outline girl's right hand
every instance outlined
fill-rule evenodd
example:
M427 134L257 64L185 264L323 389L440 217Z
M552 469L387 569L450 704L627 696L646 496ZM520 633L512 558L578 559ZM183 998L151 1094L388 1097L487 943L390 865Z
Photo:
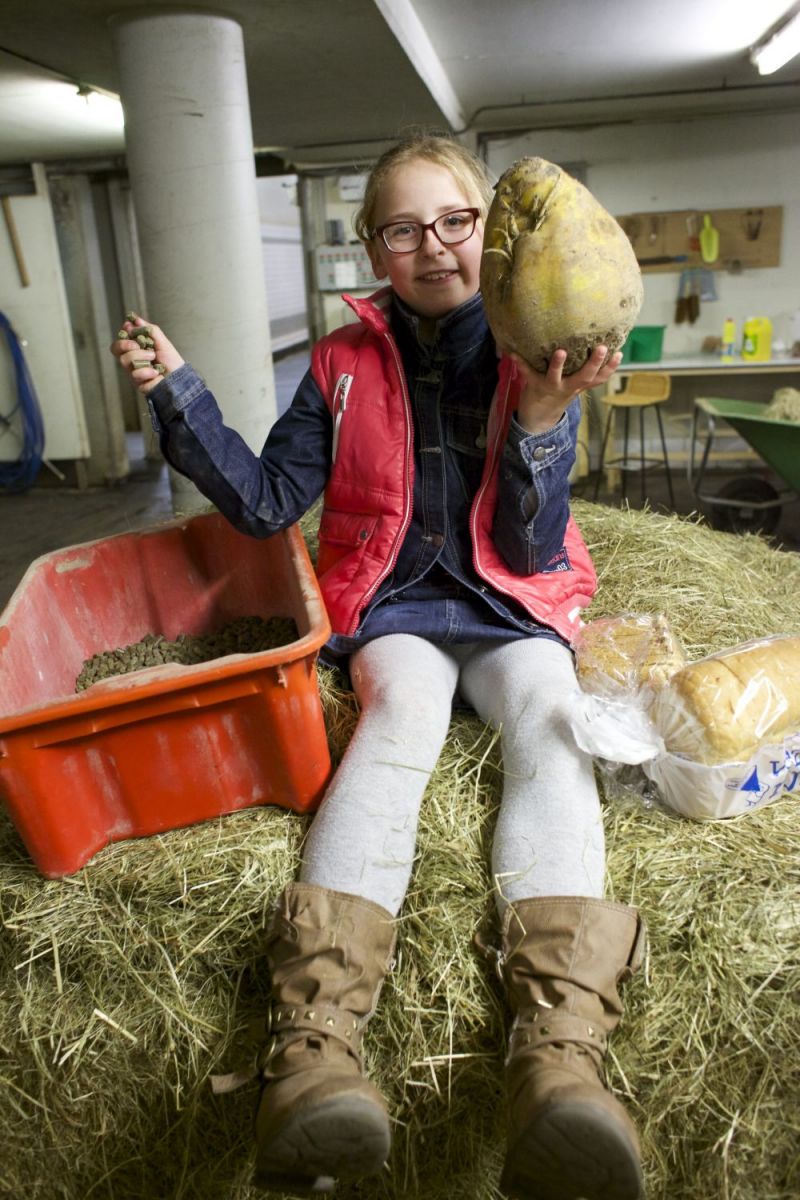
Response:
M545 432L558 422L572 399L577 393L606 383L619 365L622 355L619 351L610 354L603 344L594 349L584 365L579 370L568 376L561 374L568 354L566 350L558 349L553 352L546 373L538 373L518 355L512 352L510 356L515 363L522 378L523 386L518 405L517 418L525 430L530 433Z
M137 315L134 320L127 319L120 327L121 336L113 342L110 348L112 353L127 372L137 389L145 394L150 391L168 374L184 363L183 359L158 326ZM141 347L135 340L137 334L146 330L155 347ZM153 364L161 364L165 370L160 370Z

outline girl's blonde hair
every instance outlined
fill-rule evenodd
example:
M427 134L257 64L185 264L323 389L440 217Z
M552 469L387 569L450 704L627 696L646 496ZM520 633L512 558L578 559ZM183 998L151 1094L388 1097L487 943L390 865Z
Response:
M380 189L393 171L411 161L422 159L449 170L485 218L493 196L493 186L483 162L468 149L448 134L425 131L408 135L382 154L374 164L369 174L362 203L353 220L354 230L361 241L370 241L374 235L374 219Z

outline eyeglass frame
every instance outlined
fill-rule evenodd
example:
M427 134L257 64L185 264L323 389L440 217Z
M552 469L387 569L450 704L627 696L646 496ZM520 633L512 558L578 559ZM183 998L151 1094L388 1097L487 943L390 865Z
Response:
M474 234L478 219L482 216L480 208L474 207L464 207L441 213L434 221L426 223L410 220L406 222L399 220L390 221L375 228L372 235L373 239L379 237L389 252L395 255L405 255L418 252L424 241L426 231L431 230L439 242L444 246L460 245L467 241ZM473 226L468 235L456 241L446 242L440 237L435 228L436 224L444 218L457 213L469 213L473 219ZM420 243L412 249L406 250L395 250L386 242L385 231L395 225L401 225L405 223L418 225L420 229Z

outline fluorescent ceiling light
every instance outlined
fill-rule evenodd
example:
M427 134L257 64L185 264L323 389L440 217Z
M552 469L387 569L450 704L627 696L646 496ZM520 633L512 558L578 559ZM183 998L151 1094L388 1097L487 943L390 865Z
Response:
M757 67L760 75L772 74L800 53L800 13L797 13L792 19L761 45L754 48L750 55L751 62Z
M454 129L462 129L466 121L458 98L426 30L414 9L411 0L375 0L375 4L437 105Z
M80 85L76 90L77 106L73 103L72 112L80 111L83 117L89 116L90 123L95 125L98 129L102 128L123 130L124 124L124 116L122 106L118 96L92 87L88 85Z

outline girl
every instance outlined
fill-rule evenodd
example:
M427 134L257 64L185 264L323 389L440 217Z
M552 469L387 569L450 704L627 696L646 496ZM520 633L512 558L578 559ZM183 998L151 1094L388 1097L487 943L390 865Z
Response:
M570 643L596 585L591 560L569 511L568 476L574 461L580 390L605 383L620 361L601 345L573 377L562 377L565 351L554 352L546 375L537 375L515 356L498 357L478 292L483 223L492 192L481 162L453 139L425 135L403 141L384 154L371 172L356 223L377 279L389 284L366 300L348 299L359 320L322 339L290 408L273 427L259 457L224 423L214 397L157 326L151 352L123 337L111 349L147 397L164 454L241 530L263 538L297 521L324 491L317 570L334 631L325 656L348 667L361 712L356 731L309 831L299 880L284 891L270 932L271 1040L261 1062L262 1089L257 1119L257 1177L262 1186L283 1190L328 1191L336 1176L379 1172L389 1150L390 1128L385 1102L361 1071L359 1044L392 958L395 922L410 879L420 801L446 736L455 692L502 733L504 788L491 862L502 929L496 962L514 1015L506 1064L510 1129L501 1188L513 1198L633 1200L642 1190L637 1135L626 1113L600 1082L607 1036L622 1016L617 984L638 965L643 929L634 909L604 900L604 829L590 761L570 736L566 714L576 685ZM167 373L140 364L158 359Z

